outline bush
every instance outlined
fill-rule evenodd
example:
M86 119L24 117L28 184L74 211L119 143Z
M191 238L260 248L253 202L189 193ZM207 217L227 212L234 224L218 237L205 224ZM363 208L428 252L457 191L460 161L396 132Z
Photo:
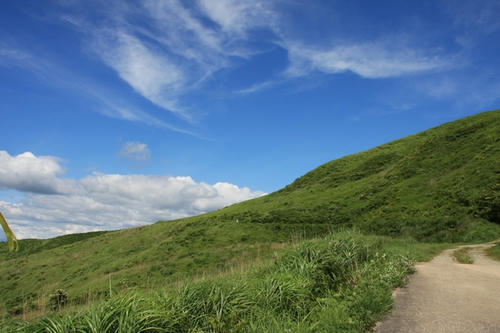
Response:
M49 306L52 311L58 311L62 309L63 307L67 305L68 301L68 297L66 292L62 289L58 289L55 293L50 295L49 300Z

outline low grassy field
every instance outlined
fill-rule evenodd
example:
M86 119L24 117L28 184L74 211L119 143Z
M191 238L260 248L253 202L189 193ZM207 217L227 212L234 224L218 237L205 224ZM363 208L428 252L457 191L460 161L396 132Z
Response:
M242 272L220 274L199 279L186 280L182 284L146 291L129 291L115 296L109 295L104 299L84 307L72 308L31 321L15 320L5 320L0 324L3 331L36 332L182 332L365 332L392 307L392 288L404 285L408 274L413 273L413 260L427 260L450 244L426 244L404 239L392 239L388 237L365 236L355 232L342 232L324 237L302 241L277 251L274 259L268 262L255 264Z

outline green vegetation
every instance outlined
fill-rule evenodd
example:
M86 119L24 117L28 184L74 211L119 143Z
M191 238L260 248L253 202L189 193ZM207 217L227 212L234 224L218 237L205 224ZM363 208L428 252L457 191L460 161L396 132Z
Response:
M0 288L3 297L0 301L0 315L11 317L42 314L48 311L48 298L59 289L66 290L68 297L67 309L109 298L111 289L115 295L136 289L138 296L162 288L175 286L187 280L196 281L244 271L253 266L266 266L273 262L275 252L306 240L342 230L354 228L365 234L384 235L399 239L385 246L385 252L396 254L404 250L419 260L427 259L444 245L424 245L418 242L476 242L494 239L500 234L500 111L493 111L466 118L353 155L338 159L320 166L277 192L203 215L126 230L64 236L46 240L20 240L19 252L9 252L5 244L0 244Z
M141 332L328 332L338 331L347 332L363 332L372 326L392 306L391 289L404 284L407 274L413 272L413 267L409 258L395 253L402 250L401 244L392 243L390 239L363 236L355 233L340 233L322 238L302 242L285 250L271 263L241 274L236 274L195 282L188 282L179 287L161 290L152 293L132 292L109 298L82 311L51 315L32 322L12 321L3 327L6 331L35 332ZM384 248L388 242L393 253Z
M470 252L473 249L469 247L463 247L456 250L452 253L454 258L460 263L465 264L473 264L475 260L471 257Z
M366 151L329 162L310 172L283 189L270 195L233 206L221 211L219 216L244 221L291 224L308 223L350 226L356 226L366 232L393 236L408 235L420 240L462 242L491 239L499 232L500 214L500 136L500 111L494 111L458 120Z
M50 295L49 300L50 309L53 311L59 311L61 310L67 305L68 299L67 293L63 290L62 289L58 289L54 294Z
M500 261L500 243L497 243L496 245L486 250L486 254L492 258Z

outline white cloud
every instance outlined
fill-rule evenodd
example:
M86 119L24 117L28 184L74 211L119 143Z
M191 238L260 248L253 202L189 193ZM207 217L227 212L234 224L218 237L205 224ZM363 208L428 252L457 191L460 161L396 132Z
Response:
M186 94L198 88L218 71L230 67L235 57L246 58L261 51L253 46L247 45L248 40L247 31L256 27L268 27L273 13L265 1L202 1L188 8L185 3L177 0L146 0L137 5L120 3L111 10L102 9L104 20L100 22L69 14L62 14L60 18L80 31L87 37L86 48L111 68L138 93L156 105L177 115L191 122L195 121L188 103L183 102ZM136 25L137 19L144 20L147 24Z
M220 25L222 29L228 32L241 34L246 32L246 31L259 26L270 26L273 20L274 15L270 7L271 1L264 1L256 0L252 1L240 0L220 0L216 1L208 0L200 0L199 4L205 14Z
M206 139L195 132L173 125L153 116L142 110L137 106L129 102L126 96L121 96L91 78L64 67L59 64L53 63L25 50L13 48L2 44L0 46L0 66L17 67L24 69L36 75L48 83L62 89L78 92L78 96L86 96L91 98L98 105L94 110L108 117L146 124L152 126L168 129L177 132L197 137L201 139Z
M146 144L138 142L126 142L123 146L119 154L121 156L130 160L134 161L147 162L151 160L151 154L150 150Z
M168 57L159 53L155 53L137 38L122 31L109 30L100 33L100 37L96 40L94 51L98 53L105 62L117 72L119 76L138 92L145 97L157 105L182 116L187 116L177 104L175 96L183 85L185 80L183 71L169 61Z
M269 88L284 82L283 80L278 80L274 81L266 81L259 83L257 83L247 88L242 89L237 91L240 94L246 95L248 94L252 94Z
M77 29L83 37L85 49L112 70L137 93L157 106L169 111L194 124L197 120L196 113L202 114L206 110L193 110L194 100L189 98L192 92L197 93L223 70L229 70L235 66L240 66L254 55L280 45L288 54L288 69L280 75L274 72L260 78L245 89L228 89L244 94L254 93L283 83L292 78L319 72L330 75L350 71L364 78L379 78L396 77L447 69L454 60L443 52L429 52L411 44L403 38L389 38L382 36L377 41L368 41L358 36L337 36L334 31L322 40L313 43L297 32L291 7L310 16L312 11L301 10L301 6L307 6L298 2L291 5L281 1L247 0L200 0L189 2L174 0L146 0L135 3L109 0L93 3L92 12L99 14L86 16L83 9L87 4L77 3L64 5L58 18ZM162 127L189 134L193 133L163 122L161 117L154 117L138 108L113 102L112 96L97 97L109 107L101 112L114 117ZM0 58L22 58L23 54L10 52L0 44ZM325 48L324 43L335 38L336 44ZM98 86L95 90L95 95L102 95ZM224 89L224 83L216 88ZM491 18L482 18L489 22Z
M64 169L61 167L57 158L49 156L42 156L38 157L29 152L22 153L16 156L11 156L7 151L0 151L0 189L12 189L29 192L40 193L56 193L61 191L61 183L56 177L64 172Z
M185 94L196 87L213 73L227 65L227 57L233 54L231 46L225 44L226 37L214 30L206 27L198 17L176 0L163 1L150 0L142 2L138 6L122 3L111 11L103 11L106 18L105 22L91 22L79 17L77 18L67 15L62 16L63 20L85 33L88 38L86 47L111 68L138 93L156 105L175 114L188 121L194 121L188 106L180 102ZM149 23L138 25L133 22L139 17Z
M199 89L222 69L231 69L236 57L246 61L253 55L278 45L288 52L288 69L281 75L263 78L252 84L249 88L237 90L240 94L251 94L272 87L291 78L309 75L313 72L335 74L350 71L362 77L374 79L403 76L446 69L453 60L438 53L428 52L411 45L403 38L381 36L380 40L370 41L360 39L356 42L337 37L336 45L326 48L318 42L312 44L293 29L292 13L286 10L291 7L279 1L247 0L199 0L190 4L177 0L147 0L136 4L117 2L99 3L103 20L86 19L83 15L76 17L69 14L61 15L62 19L76 27L88 37L86 46L138 93L153 103L191 122L197 121L187 97L191 92ZM295 4L295 10L300 11L301 4ZM113 10L108 10L109 3L113 4ZM143 21L148 24L136 24Z
M394 77L443 69L451 63L449 58L447 62L439 56L430 56L409 47L404 46L399 43L391 45L390 41L381 41L337 46L330 49L324 50L308 47L296 42L288 42L284 44L289 53L290 65L286 74L293 76L301 76L306 75L313 71L318 71L330 74L340 73L350 71L364 78L381 78Z
M22 154L12 158L5 152L0 152L1 162L16 158L17 164L0 163L0 180L3 189L13 189L28 192L25 199L18 202L0 201L0 210L7 218L13 230L19 238L35 237L39 238L50 237L67 233L117 229L147 224L160 220L169 220L199 214L263 195L265 193L222 182L212 185L201 182L196 182L190 177L180 177L145 175L93 174L78 180L58 177L62 171L57 159L45 157L37 157L30 153ZM27 186L21 176L16 175L17 170L28 170L21 173L26 178L35 179ZM39 189L49 188L44 192ZM22 161L27 158L30 162Z
M249 94L261 91L285 82L290 78L306 76L314 72L320 72L326 74L336 74L350 71L364 78L376 79L402 76L437 71L453 67L456 59L438 52L430 52L414 47L404 36L384 36L376 41L365 41L353 42L340 39L335 46L326 49L324 44L316 45L298 37L289 26L286 12L281 12L279 2L269 1L223 0L219 1L199 0L200 7L208 17L216 23L233 38L250 38L246 35L251 29L262 28L272 32L274 40L269 41L278 45L287 51L289 63L288 67L281 77L255 83L249 87L236 91L241 94Z
M169 47L171 51L202 64L206 63L206 57L212 55L200 52L200 49L222 52L222 45L224 36L205 26L193 15L194 13L181 5L178 1L167 1L150 0L142 2L144 7L155 23L156 27L149 35L161 43ZM173 33L168 34L168 38L158 30L168 31Z

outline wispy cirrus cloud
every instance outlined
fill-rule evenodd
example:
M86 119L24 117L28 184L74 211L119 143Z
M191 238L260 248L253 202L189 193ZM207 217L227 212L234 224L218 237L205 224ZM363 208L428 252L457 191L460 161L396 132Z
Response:
M103 9L104 21L94 20L76 15L64 14L60 19L70 24L83 34L85 48L113 70L123 80L139 94L152 103L190 122L194 122L192 110L182 102L186 94L216 71L226 66L230 48L223 46L225 36L219 36L216 31L209 29L194 15L193 10L189 10L177 1L166 1L148 0L136 5L121 3L112 10ZM148 24L135 24L134 20L140 20Z
M82 33L85 39L84 45L90 53L94 54L114 71L137 92L153 103L188 120L192 120L192 110L182 102L185 95L207 80L219 70L231 67L234 58L245 58L260 52L256 47L247 45L248 37L245 32L254 27L258 18L263 21L264 2L253 3L248 1L232 2L206 2L200 1L189 7L183 2L175 0L162 1L158 0L148 0L135 5L119 3L110 10L102 9L103 21L67 13L60 15L61 20L69 24ZM227 21L226 13L231 16L231 20ZM135 24L138 20L148 24ZM115 2L111 1L109 7Z
M194 131L173 124L156 117L141 109L141 107L130 101L126 97L110 88L104 86L93 78L83 73L66 68L65 66L51 61L45 56L38 55L29 51L5 45L1 45L0 50L0 66L20 68L34 75L48 83L50 85L55 86L59 89L68 90L81 96L85 96L93 101L94 106L88 108L109 117L144 124L155 127L164 128L176 132L197 137L201 139L207 139ZM133 71L139 71L143 68L139 67L130 69L130 75L134 75ZM149 70L148 64L147 59L141 64ZM145 83L143 88L147 90L147 83Z
M257 82L249 87L236 91L241 94L250 94L264 90L286 82L287 79L307 76L315 72L331 75L350 71L364 78L375 79L398 77L446 70L458 65L457 56L444 53L439 50L430 51L422 49L412 44L405 34L389 36L381 36L378 40L352 41L339 39L330 46L323 44L314 44L295 35L287 27L286 13L280 12L279 1L260 1L250 2L235 0L226 0L215 3L209 0L200 0L200 4L207 16L221 26L223 31L229 32L237 36L244 36L249 31L256 28L264 28L273 33L273 39L269 41L284 49L288 55L288 65L285 71L273 79L268 79L262 82Z
M384 78L418 74L441 70L450 64L451 60L448 55L443 55L438 52L431 54L397 38L392 37L371 41L351 42L341 41L330 47L311 44L287 32L285 14L280 11L279 3L274 1L253 1L225 0L217 1L199 0L198 5L187 8L183 3L173 0L169 1L147 0L139 7L134 7L134 17L140 16L152 23L148 26L139 28L128 21L126 11L117 19L115 15L116 28L94 34L94 51L127 82L137 91L157 105L183 116L190 115L180 101L194 84L204 80L223 68L231 68L231 57L245 57L251 54L252 31L262 29L270 33L267 44L280 46L287 52L289 63L287 70L277 78L256 83L238 92L246 94L257 92L283 82L286 77L305 76L315 71L330 75L350 71L364 78ZM155 44L146 43L138 36L145 36Z
M122 31L106 31L99 33L100 37L93 41L93 51L97 53L107 65L114 69L122 79L128 83L133 89L155 104L161 107L184 117L189 117L177 104L176 96L184 84L185 78L184 72L166 57L154 52L137 38Z
M317 71L329 74L335 74L350 71L362 77L371 79L395 77L442 70L453 65L449 58L445 60L442 56L427 54L423 51L399 44L393 45L387 39L378 41L355 44L335 46L329 49L321 49L309 48L298 43L289 43L285 44L289 54L290 65L286 73L293 77L306 75L313 71Z
M380 36L376 39L337 37L312 41L296 33L297 29L291 28L293 21L282 1L208 0L198 0L194 2L150 0L134 3L111 0L107 2L89 2L94 14L97 9L98 15L87 15L88 11L80 10L88 4L76 3L62 5L59 19L70 26L82 37L82 44L87 53L112 70L139 95L159 108L170 112L193 125L199 120L198 115L207 111L200 111L191 97L217 80L219 73L230 71L248 61L256 55L277 46L286 52L288 63L283 64L284 71L259 78L247 87L239 88L227 88L229 93L250 94L271 88L299 77L306 77L314 73L330 75L346 72L351 72L363 78L380 79L431 73L446 70L454 66L457 57L440 49L421 48L402 32L395 31L393 36ZM121 106L103 112L114 117L156 125L163 123L168 125L163 127L182 132L190 132L164 122L161 116L154 117L148 112L129 105ZM109 98L101 97L109 105L115 104ZM298 10L306 4L297 3ZM218 85L224 90L227 85Z
M202 10L208 17L219 25L224 32L241 36L246 34L248 31L257 27L263 27L272 28L277 22L278 14L275 10L275 2L258 0L252 1L230 0L210 1L212 0L200 0L199 5Z
M260 83L253 84L253 85L247 88L241 89L237 91L239 94L246 95L255 93L272 87L282 83L286 81L284 80L280 80L276 79L276 80L265 81Z

